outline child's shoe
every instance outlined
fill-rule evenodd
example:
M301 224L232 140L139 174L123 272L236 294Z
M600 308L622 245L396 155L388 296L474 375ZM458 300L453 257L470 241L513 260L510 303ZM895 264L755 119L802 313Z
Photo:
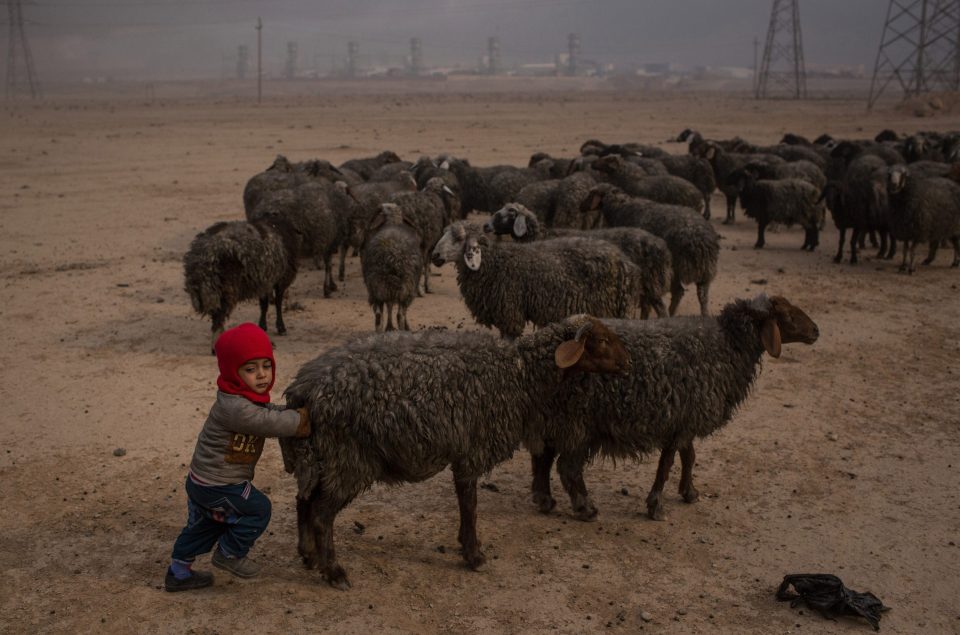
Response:
M198 589L208 587L213 584L213 577L212 573L201 571L194 571L187 577L179 579L173 574L172 570L168 568L164 582L164 589L169 592L174 592Z
M212 564L237 576L243 578L250 578L256 576L260 571L261 567L247 557L239 558L229 557L223 554L220 549L216 549L211 559Z

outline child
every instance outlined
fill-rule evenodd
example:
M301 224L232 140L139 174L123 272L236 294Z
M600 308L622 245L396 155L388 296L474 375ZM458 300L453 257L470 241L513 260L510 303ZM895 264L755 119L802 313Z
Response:
M214 346L220 371L217 397L199 435L185 485L188 498L188 521L173 547L172 560L165 577L165 590L173 592L207 587L213 583L212 573L191 570L195 557L208 552L218 543L211 561L213 565L243 578L255 576L260 567L245 556L268 525L272 508L269 499L251 484L255 466L262 452L265 437L305 437L309 435L310 425L306 410L286 410L268 403L275 376L275 365L271 343L264 331L252 323L245 323L222 333Z

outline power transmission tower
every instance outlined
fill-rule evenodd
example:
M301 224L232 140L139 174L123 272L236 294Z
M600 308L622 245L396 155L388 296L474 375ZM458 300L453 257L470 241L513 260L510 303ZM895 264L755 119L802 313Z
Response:
M806 98L806 78L798 0L774 0L760 70L755 89L755 97L759 99L771 96L771 88L785 88L789 91L792 86L793 98L798 99Z
M288 41L287 46L287 54L284 74L286 79L294 79L296 75L298 56L298 44L294 41Z
M7 99L15 98L21 82L19 59L22 55L23 60L22 64L27 86L29 87L30 95L34 99L42 96L38 78L35 71L31 52L25 34L21 0L7 0L9 25L8 52L6 75L6 89L5 93Z
M257 35L257 102L259 105L262 101L262 30L263 27L262 20L259 16L256 27Z
M872 107L890 83L896 80L902 89L905 98L934 90L955 91L960 87L960 0L890 0L872 80L868 108Z
M568 36L568 66L567 73L571 76L575 76L578 70L579 56L581 51L579 34L571 33Z
M500 58L500 46L499 37L488 37L487 47L488 51L487 60L487 72L491 75L495 75L499 72L501 67Z
M359 50L359 43L355 41L348 41L347 66L347 76L351 78L356 77L358 64Z
M419 76L422 71L422 47L421 38L415 37L410 39L410 75Z

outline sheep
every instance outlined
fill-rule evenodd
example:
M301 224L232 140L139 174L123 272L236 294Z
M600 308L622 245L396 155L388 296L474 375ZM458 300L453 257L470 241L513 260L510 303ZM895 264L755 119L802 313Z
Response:
M374 157L370 157L357 159L352 159L343 163L338 167L342 171L349 171L355 173L364 181L368 181L374 172L385 165L400 162L400 157L392 151L384 151Z
M368 182L387 181L395 180L399 174L406 172L411 172L414 164L407 161L395 161L397 162L387 163L373 171L367 180Z
M612 183L629 194L667 204L686 206L696 211L700 211L703 201L702 194L689 182L681 178L673 176L640 176L635 168L618 155L609 155L599 159L593 163L593 169L607 175Z
M641 271L641 292L640 301L641 317L646 320L652 308L659 317L666 317L666 308L661 298L667 292L672 274L670 253L665 241L640 228L628 227L588 230L564 229L541 229L536 215L519 203L511 203L498 210L484 226L484 231L498 235L509 235L517 242L525 243L545 239L573 237L594 238L615 244Z
M343 591L351 587L345 570L336 560L332 527L338 512L373 483L395 484L424 481L450 466L460 509L459 540L464 561L474 571L486 562L477 533L477 478L511 457L521 442L545 436L539 413L544 402L562 391L582 373L622 373L630 364L618 340L597 320L580 314L509 343L487 333L436 331L374 335L343 344L304 364L284 393L288 407L307 407L313 426L308 439L280 439L285 469L297 475L298 550L307 568L317 568L330 585Z
M635 198L608 184L601 184L594 188L582 202L583 208L599 211L608 227L639 227L664 240L670 250L672 266L671 288L671 300L668 313L674 315L685 292L684 285L692 283L696 285L701 315L708 315L709 289L716 274L719 255L719 237L709 222L700 215L686 207L661 204L640 198Z
M527 167L532 168L544 161L550 161L548 168L549 176L554 179L561 178L569 173L572 159L561 158L557 158L543 152L538 152L531 155Z
M960 185L949 179L940 177L920 178L914 177L906 165L896 165L889 168L888 177L888 191L890 207L890 228L893 239L904 240L902 262L899 270L903 273L914 273L915 248L918 242L929 242L929 254L922 264L931 264L942 240L950 240L954 250L954 256L951 267L960 267Z
M520 204L532 212L547 226L553 225L556 212L556 208L560 179L549 179L528 184L521 189L514 198L515 202Z
M198 314L210 316L212 322L211 353L215 342L224 329L224 324L238 303L255 298L260 300L259 326L267 331L266 316L272 293L276 309L276 330L279 335L286 335L286 329L282 315L282 304L285 292L296 276L302 236L288 220L278 214L267 214L253 221L218 222L195 236L183 258L185 283L184 287L191 300L192 307Z
M813 163L803 160L774 164L763 162L749 162L744 167L753 171L757 174L759 179L767 180L798 179L808 182L820 191L826 186L827 180L823 171Z
M819 338L819 329L806 313L782 297L762 295L751 300L741 299L726 305L717 317L689 317L650 321L610 320L601 321L621 339L632 363L626 377L582 376L578 382L566 388L542 414L552 423L542 444L527 443L532 449L532 499L542 513L549 512L556 505L550 490L550 471L554 456L558 452L557 469L577 519L588 521L596 519L597 509L591 500L583 478L583 466L595 456L636 457L661 449L657 474L646 501L647 513L654 520L664 520L663 490L678 449L682 465L679 489L684 501L690 504L699 498L692 474L695 461L694 440L709 436L727 424L748 395L760 371L763 353L779 358L782 345L797 342L812 344Z
M260 201L267 193L285 189L289 189L314 179L324 180L330 184L338 180L347 180L346 176L339 170L328 162L323 160L314 160L293 164L284 155L278 155L271 166L264 172L251 177L245 186L243 194L244 210L248 214L259 205Z
M704 218L709 220L711 216L710 202L712 193L716 188L716 182L713 169L709 162L702 158L688 155L666 155L659 158L669 174L682 178L695 186L702 196L704 205L703 212Z
M729 152L715 141L705 141L690 148L692 153L707 160L713 169L717 185L726 198L726 217L722 224L731 224L735 222L735 212L738 190L735 183L730 183L729 178L735 171L750 163L762 162L767 163L786 163L782 158L771 155L754 155Z
M576 313L585 312L600 316L623 317L640 303L640 271L621 251L609 243L583 238L564 238L545 242L536 249L511 243L491 244L478 226L459 221L448 226L432 252L433 264L440 266L449 261L454 262L457 270L457 282L466 305L479 324L498 329L503 337L515 338L521 335L527 321L539 327Z
M893 256L896 241L891 241L889 255L887 248L887 204L885 183L886 177L886 166L882 159L874 155L864 155L852 160L841 181L832 181L824 187L821 197L827 204L839 233L838 250L833 262L842 262L845 239L847 228L853 229L850 244L850 264L856 264L858 260L858 248L862 237L867 231L880 230L882 243L878 257L885 258Z
M494 211L507 202L513 200L523 187L532 183L549 178L549 166L539 164L532 168L522 168L502 166L497 166L491 171L481 167L481 174L487 174L487 180L490 194L489 203L489 208L482 211Z
M387 313L386 331L393 331L393 306L397 305L397 329L410 331L406 313L417 292L418 283L423 267L423 259L420 236L415 226L404 215L401 207L393 203L386 203L381 206L381 212L372 222L361 252L361 263L363 278L368 294L368 301L374 312L376 332L384 330L383 319L384 305Z
M556 204L553 219L551 225L558 228L591 229L598 227L600 222L599 216L591 214L589 210L585 211L581 209L581 204L584 199L596 185L597 181L591 172L584 171L571 174L562 180L558 186Z
M355 216L353 223L358 226L364 228L368 227L372 219L378 212L382 203L389 202L391 197L398 192L412 192L417 190L417 185L413 175L408 172L403 172L396 175L394 179L389 181L365 182L348 188L347 192L357 205L354 212ZM362 232L358 232L359 242L363 241ZM359 243L355 243L351 246L359 248Z
M757 250L765 246L765 231L768 224L779 223L787 225L800 224L805 230L805 239L801 249L813 251L819 243L819 223L822 216L821 199L821 191L808 183L799 179L759 180L756 173L749 169L742 169L732 175L730 180L736 183L743 206L745 215L756 220L758 224L758 236L754 246Z
M419 235L422 260L423 288L424 293L431 293L429 284L430 270L430 251L439 239L445 227L459 215L459 199L444 183L443 178L435 177L427 182L423 190L418 192L401 192L393 195L391 201L397 204Z
M257 206L247 214L247 219L252 221L266 214L280 214L302 235L300 257L312 257L318 269L324 268L323 296L328 297L338 288L333 278L332 259L333 255L347 238L349 231L349 219L340 214L334 213L328 198L332 190L336 189L315 181L302 184L292 189L266 193Z

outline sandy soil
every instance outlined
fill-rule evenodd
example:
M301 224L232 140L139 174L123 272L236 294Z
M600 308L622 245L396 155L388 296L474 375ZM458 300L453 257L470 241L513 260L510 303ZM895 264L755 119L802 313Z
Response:
M833 572L857 590L872 590L894 609L883 618L884 633L960 632L960 494L960 298L947 253L912 277L897 275L894 264L869 260L856 267L831 263L837 232L829 227L816 254L800 253L800 230L768 234L768 248L755 252L753 222L721 227L722 254L710 308L763 291L784 294L817 320L823 336L814 346L792 345L779 360L767 360L754 393L728 428L698 445L700 502L685 506L669 482L668 521L652 522L642 514L656 462L592 465L586 477L602 513L596 524L573 521L566 499L548 517L537 514L528 500L528 459L523 451L493 471L480 493L479 527L491 565L481 574L466 570L456 553L457 512L450 474L401 488L374 487L340 515L335 533L340 555L355 587L346 593L333 590L300 565L295 548L294 482L283 473L277 445L269 442L255 481L274 501L274 520L253 554L266 568L256 581L237 581L218 573L215 588L192 594L167 595L160 587L170 548L186 515L182 481L203 417L214 396L215 361L208 353L209 325L192 313L182 286L181 256L193 235L215 221L242 218L243 183L281 152L296 160L322 156L336 162L390 148L406 157L452 151L480 164L523 163L536 149L569 156L587 138L644 141L683 151L665 140L693 123L709 136L741 136L772 143L784 132L869 136L880 129L957 129L958 115L922 120L892 109L865 114L862 101L770 102L707 94L659 95L535 91L520 93L298 97L255 106L230 102L53 100L0 114L0 317L11 340L0 352L3 448L0 452L0 630L8 632L422 632L866 632L864 622L831 623L774 601L774 590L787 572ZM346 289L324 301L321 274L306 265L292 289L287 338L276 338L280 388L289 381L300 364L373 324L356 259L351 259ZM436 280L435 293L412 304L413 327L473 328L448 265ZM255 319L258 309L252 303L237 310L230 323ZM694 297L686 297L680 312L694 313Z

